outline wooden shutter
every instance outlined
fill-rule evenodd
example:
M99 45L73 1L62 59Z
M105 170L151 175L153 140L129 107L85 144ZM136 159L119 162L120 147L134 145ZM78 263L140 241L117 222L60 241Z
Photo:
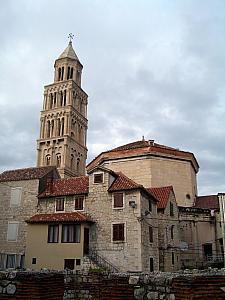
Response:
M122 224L113 224L113 241L124 241L124 223L120 223Z
M117 192L119 193L115 193L113 194L114 200L114 208L122 208L123 206L123 193L121 192Z

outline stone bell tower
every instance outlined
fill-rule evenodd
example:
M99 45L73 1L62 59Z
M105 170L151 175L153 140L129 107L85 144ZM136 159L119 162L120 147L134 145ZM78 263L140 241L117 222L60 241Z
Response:
M87 132L87 94L82 90L81 85L82 66L73 48L70 34L70 40L67 47L55 62L54 83L45 86L44 93L43 110L41 111L40 126L40 137L37 141L37 166L41 166L56 165L62 178L72 176L81 175L85 175L85 170L87 154L86 140Z

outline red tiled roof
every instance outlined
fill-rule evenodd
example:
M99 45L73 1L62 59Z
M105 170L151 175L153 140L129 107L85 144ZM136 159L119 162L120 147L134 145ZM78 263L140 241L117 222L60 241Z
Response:
M118 176L109 188L108 191L111 192L126 190L129 190L140 189L156 200L154 201L158 201L155 196L142 185L141 184L137 184L136 182L129 178L121 172L116 172L118 173L114 173Z
M213 209L219 209L219 200L217 195L207 195L205 196L201 196L197 197L194 206L196 208Z
M170 156L174 157L178 159L189 160L192 164L196 171L197 172L199 167L198 163L193 153L185 151L181 151L181 150L166 146L158 144L153 141L149 141L141 140L143 141L138 141L121 146L105 152L103 152L100 154L87 165L87 169L89 170L93 168L105 160L121 157L148 154L159 155Z
M48 197L58 196L69 195L84 194L88 194L89 184L89 180L88 176L82 176L78 177L73 177L62 179L57 179L53 180L51 187L46 189L44 192L39 195L39 198Z
M4 171L4 172L0 174L0 182L7 181L15 181L26 180L39 179L41 178L49 172L56 168L53 166L48 166L46 167L37 167L20 169Z
M160 209L165 209L169 200L170 192L173 191L173 187L172 186L168 186L166 187L148 188L147 189L159 202L157 204L157 208Z
M60 213L42 214L37 214L33 216L28 220L25 222L30 223L38 223L57 222L93 222L93 221L90 217L83 214L79 212L71 212L69 213Z
M108 190L112 192L113 191L125 190L129 190L141 188L143 187L142 185L138 184L131 179L126 176L121 172L116 173L118 176L114 181Z

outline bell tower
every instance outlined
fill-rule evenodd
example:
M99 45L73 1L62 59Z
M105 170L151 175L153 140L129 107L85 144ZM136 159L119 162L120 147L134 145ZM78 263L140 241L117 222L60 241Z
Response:
M72 46L72 35L70 35L70 40L67 47L55 62L54 67L54 83L44 87L44 95L43 108L40 119L40 136L37 142L37 166L55 165L58 169L59 173L62 178L72 176L81 175L85 175L85 170L87 154L86 140L87 132L87 113L88 95L82 90L81 85L82 66Z

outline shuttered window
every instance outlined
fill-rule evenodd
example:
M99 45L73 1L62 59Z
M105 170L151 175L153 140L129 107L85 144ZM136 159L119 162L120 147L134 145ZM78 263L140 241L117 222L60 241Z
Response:
M75 200L75 210L83 210L84 206L83 208L84 198L83 196L79 196L81 197L76 197Z
M103 173L96 173L98 174L94 174L94 183L102 183L103 181Z
M123 193L121 192L116 192L118 193L114 193L113 196L113 208L123 208Z
M118 224L113 224L113 241L123 241L125 240L124 229L124 223L120 223Z
M57 198L56 201L55 206L55 210L58 211L64 211L64 198Z
M7 239L9 241L17 241L18 229L18 227L19 223L17 222L9 222L8 224Z
M19 206L21 202L22 188L20 187L14 187L16 188L11 188L11 192L10 207L17 206Z

